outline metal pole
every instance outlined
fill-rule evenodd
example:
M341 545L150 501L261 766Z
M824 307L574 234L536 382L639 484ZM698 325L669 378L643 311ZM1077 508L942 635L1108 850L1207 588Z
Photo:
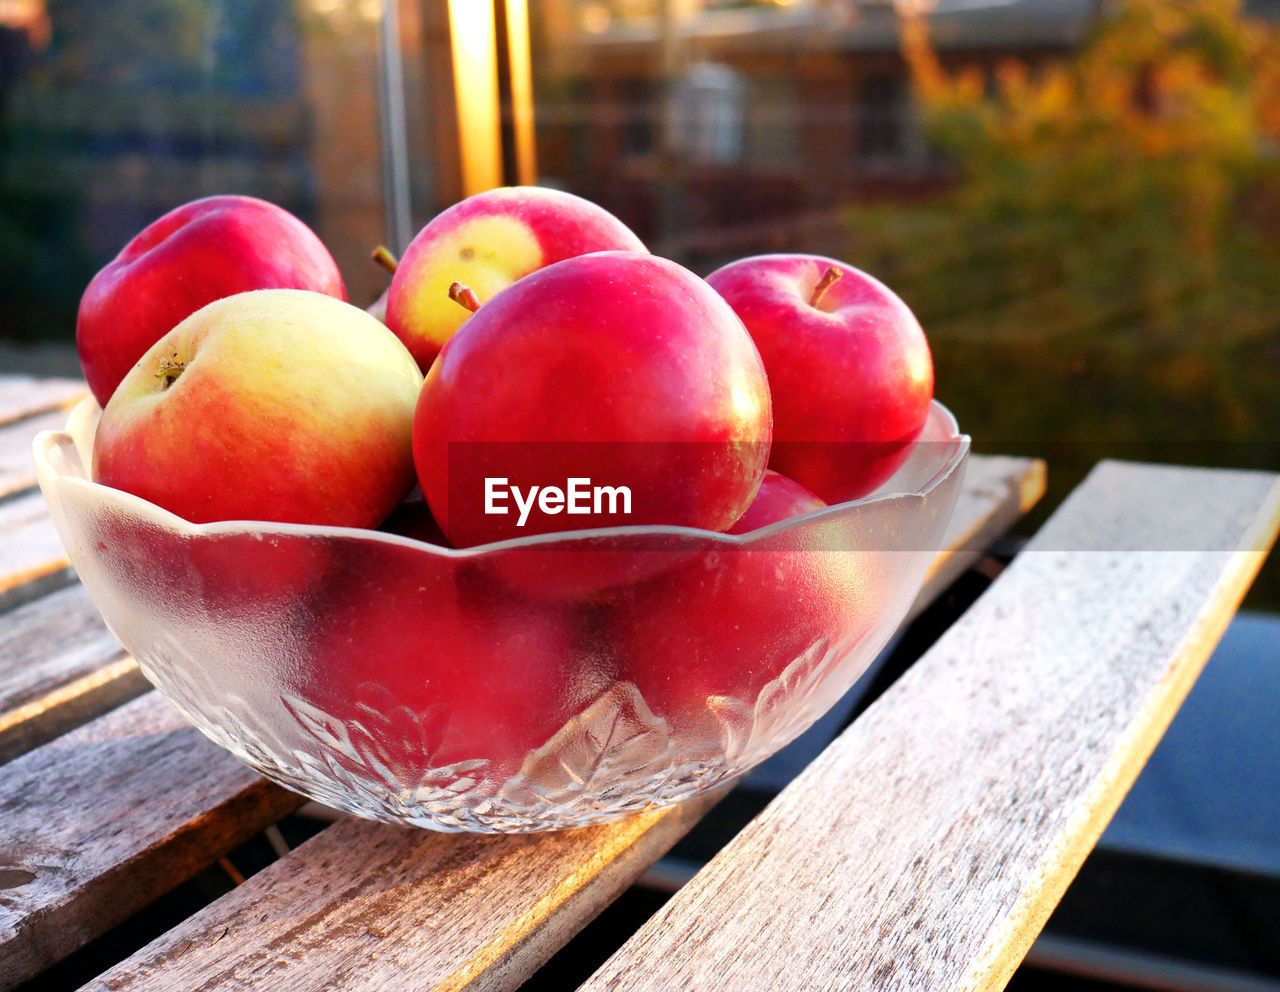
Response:
M405 95L397 0L384 0L382 16L379 25L379 79L382 164L387 242L397 255L405 250L414 233L412 228L406 123Z

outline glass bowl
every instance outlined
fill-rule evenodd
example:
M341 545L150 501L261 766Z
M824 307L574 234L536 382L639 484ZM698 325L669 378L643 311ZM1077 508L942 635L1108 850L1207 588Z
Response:
M901 622L940 546L957 497L970 442L937 402L904 464L877 493L737 536L677 527L626 527L533 536L458 551L378 531L249 522L194 525L137 497L88 481L91 447L99 409L90 398L72 411L65 431L41 433L33 444L40 484L73 566L106 622L154 685L208 737L275 781L328 805L362 816L447 831L512 832L581 826L680 801L740 774L790 742L848 690Z

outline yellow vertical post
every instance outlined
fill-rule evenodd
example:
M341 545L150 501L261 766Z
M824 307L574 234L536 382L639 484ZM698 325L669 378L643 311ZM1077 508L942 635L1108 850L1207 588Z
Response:
M522 185L536 185L537 173L528 4L527 0L504 0L514 146L515 181Z
M462 195L467 196L503 185L496 24L493 4L484 0L448 0L450 42L458 133Z

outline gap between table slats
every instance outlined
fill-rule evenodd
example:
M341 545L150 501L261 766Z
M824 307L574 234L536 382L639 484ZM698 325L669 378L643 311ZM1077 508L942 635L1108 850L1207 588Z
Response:
M60 430L66 425L67 413L60 409L54 409L14 423L0 425L0 500L26 490L32 489L38 484L32 452L32 440L37 433L47 430Z
M31 977L299 806L301 798L271 783L204 738L155 692L149 694L0 767L0 871L8 881L0 891L0 988L9 988Z
M445 836L353 820L333 826L101 978L99 988L215 987L222 981L271 984L282 960L289 963L290 981L394 989L514 988L685 833L714 800L708 799L586 830L511 838ZM967 519L956 522L956 540L971 538L992 517L1016 518L1008 509L1024 505L1025 479L1043 468L1031 460L976 459L965 485L976 494L962 503ZM205 762L207 748L194 748L190 761Z
M85 990L271 988L283 978L294 988L376 989L383 992L516 987L701 818L719 796L708 794L671 809L640 814L612 824L538 835L446 835L349 819L332 826L88 986Z
M993 541L1008 531L1019 518L1039 502L1046 490L1047 478L1046 466L1044 460L987 455L973 455L969 461L963 486L944 541L944 549L932 563L923 588L908 613L908 619L914 618L981 556Z
M0 502L0 613L72 581L74 574L52 521L42 494L36 489Z
M107 629L82 586L75 584L27 603L0 616L0 764L142 693L149 687L137 666Z
M971 990L1003 988L1153 748L1235 610L1280 525L1280 485L1270 475L1104 463L1092 473L989 590L920 661L595 974L582 990L798 989Z

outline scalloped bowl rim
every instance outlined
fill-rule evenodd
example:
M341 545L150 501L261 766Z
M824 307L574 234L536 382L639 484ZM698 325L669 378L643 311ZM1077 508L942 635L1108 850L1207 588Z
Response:
M448 547L367 528L249 520L233 520L196 524L138 496L60 471L48 458L49 448L69 442L85 462L76 432L94 422L101 411L93 396L87 396L71 408L65 428L41 431L33 438L32 449L39 473L91 492L101 490L123 504L133 504L140 515L172 531L186 535L277 534L296 536L358 538L391 545L421 549L445 558L464 559L506 550L578 543L609 538L670 536L706 538L730 546L749 545L859 507L893 500L926 498L963 463L971 447L971 436L961 433L953 412L933 398L924 426L937 421L945 436L928 443L949 443L955 447L948 459L919 490L878 492L853 500L834 504L741 534L732 534L679 525L630 525L541 533L461 548Z

